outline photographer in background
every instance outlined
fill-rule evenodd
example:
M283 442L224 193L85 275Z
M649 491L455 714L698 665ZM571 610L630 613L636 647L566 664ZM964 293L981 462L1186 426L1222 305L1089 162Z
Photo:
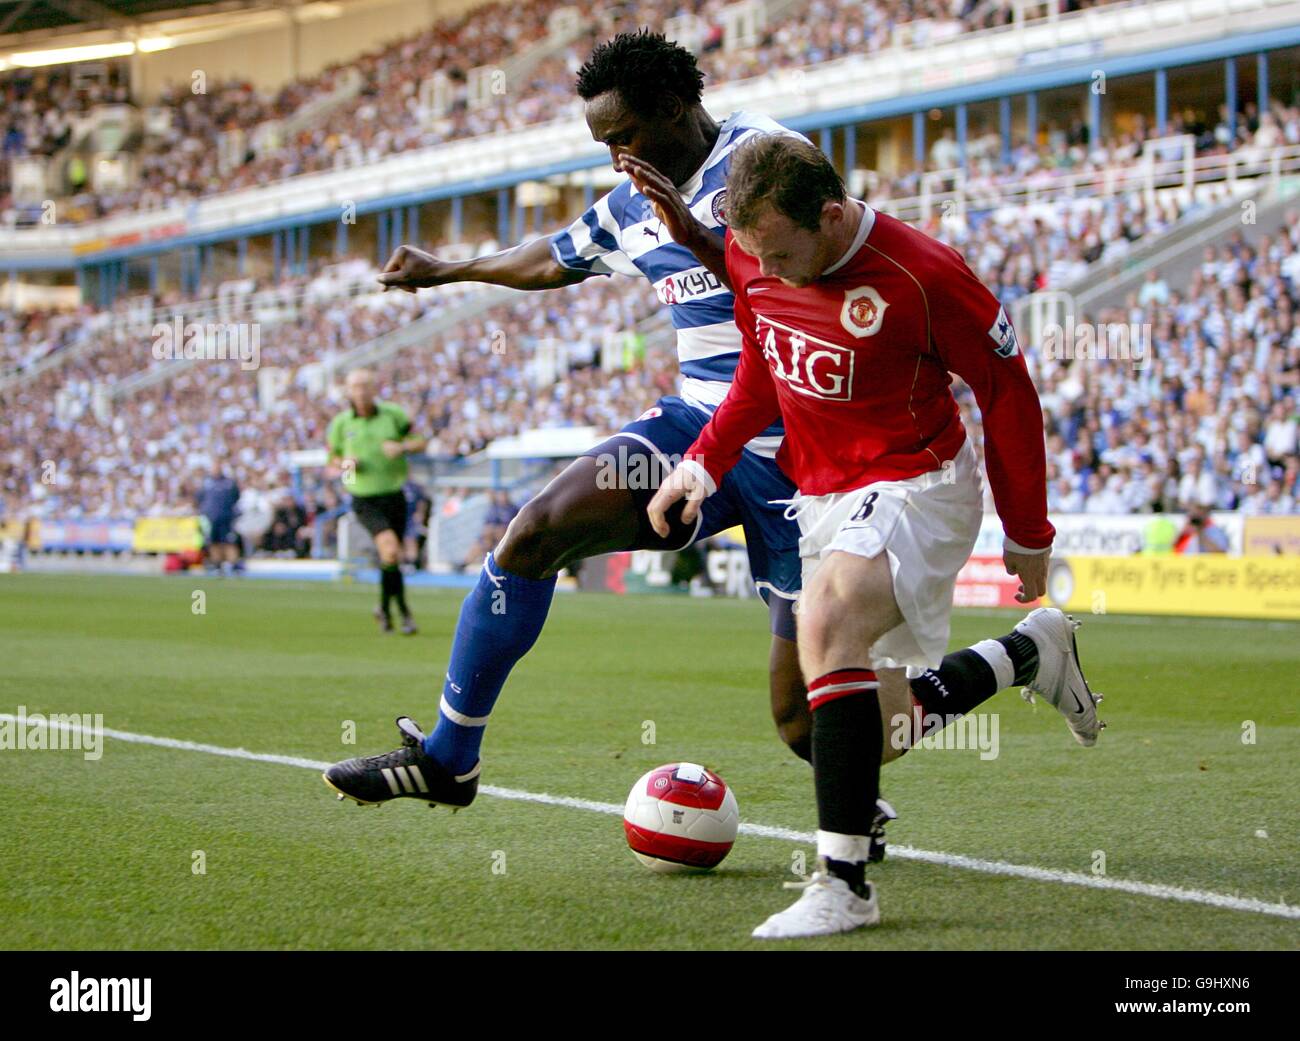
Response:
M1187 521L1174 546L1174 552L1180 554L1225 553L1229 550L1229 538L1226 532L1215 524L1208 510L1204 506L1194 505L1188 508Z

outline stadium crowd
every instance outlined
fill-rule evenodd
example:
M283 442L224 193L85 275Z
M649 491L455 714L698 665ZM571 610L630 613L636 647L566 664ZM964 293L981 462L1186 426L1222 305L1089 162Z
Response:
M0 217L8 208L7 199L10 188L10 160L30 156L55 157L72 143L78 122L100 104L131 104L126 64L120 63L101 63L88 68L63 66L0 75ZM71 156L64 176L71 192L78 195L88 182L89 172L85 157Z
M121 301L110 311L0 313L0 376L19 374L0 399L9 420L0 431L0 516L30 512L68 518L170 513L191 508L199 480L219 461L245 491L282 511L275 550L301 549L302 516L288 508L285 453L320 445L326 422L340 404L335 373L351 349L432 317L465 287L412 295L375 292L373 265L354 258L267 286L245 280L230 297L261 333L260 367L284 372L283 386L229 360L176 364L151 351L150 324L188 305L175 295ZM1294 317L1300 301L1300 217L1293 213L1279 232L1249 244L1240 234L1208 253L1188 283L1172 286L1155 273L1122 307L1080 319L1149 329L1144 359L1067 361L1047 356L1041 343L1022 344L1043 397L1049 458L1049 503L1054 510L1115 513L1214 508L1260 513L1293 513L1300 493L1300 333ZM467 457L498 437L546 426L588 426L610 433L676 385L676 366L667 335L646 346L636 327L656 309L645 285L623 279L593 279L581 286L501 306L395 354L377 367L384 394L409 408L443 457ZM1190 200L1179 191L1076 194L1058 190L1073 177L1128 169L1152 133L1138 117L1115 139L1091 143L1083 126L1049 127L1036 148L1019 141L1004 164L997 135L973 134L968 146L964 213L936 207L924 229L955 246L1014 316L1017 302L1034 291L1066 287L1092 264L1120 256L1136 242L1169 229L1185 212ZM1235 141L1221 112L1216 122L1178 114L1173 128L1193 134L1201 150L1258 149L1300 139L1300 111L1276 104L1267 113L1244 109ZM920 190L920 171L872 185L867 198L881 207ZM929 167L940 171L955 164L955 141L946 133L931 145ZM980 445L978 412L968 392L958 390L965 418ZM168 366L175 370L138 389L121 385ZM1040 201L1019 205L1006 200L1026 187L1032 185ZM305 517L334 508L338 501L297 504ZM47 367L34 376L21 372L38 361Z
M1055 510L1114 513L1179 510L1193 505L1258 513L1293 513L1300 490L1300 324L1300 214L1291 213L1281 231L1249 245L1241 236L1209 252L1188 285L1174 288L1154 274L1124 307L1095 317L1150 328L1146 360L1058 360L1028 342L1025 351L1041 391L1047 426L1051 506ZM289 484L283 453L319 444L338 397L319 392L321 363L383 331L427 317L440 306L438 295L364 294L342 300L312 302L309 292L295 317L269 328L261 362L293 374L274 401L259 401L257 375L232 362L200 361L97 411L94 379L56 367L4 393L7 422L0 437L0 488L11 511L21 502L49 515L100 517L182 511L191 503L196 480L216 458L224 461L242 487L273 496ZM377 373L387 396L408 406L443 456L467 456L493 439L535 427L580 424L611 432L675 385L675 359L664 346L641 353L629 329L655 308L644 286L624 279L594 279L579 287L500 307L381 364ZM991 216L953 237L1010 307L1017 296L1052 281L1039 240L1076 251L1079 236L1113 234L1104 213L1072 222L1065 205L1055 227L1037 221L1037 239L1018 245ZM116 348L88 355L119 376L136 370L149 349L145 338L133 353ZM968 391L958 396L978 445L980 416ZM44 460L58 464L54 483L41 482ZM613 346L614 365L600 364Z
M1114 258L1143 236L1164 231L1184 213L1181 196L1164 192L1153 206L1145 193L1132 191L1108 195L1084 191L1075 199L1067 186L1082 176L1101 181L1129 170L1149 133L1148 124L1136 116L1135 131L1089 145L1082 127L1049 127L1036 147L1018 140L1007 163L1000 162L998 135L979 135L971 140L963 189L967 208L977 214L994 213L993 225L975 217L944 221L944 208L936 201L930 219L918 223L928 232L961 249L979 275L1009 302L1030 291L1066 285L1095 261ZM110 312L97 311L88 305L75 312L36 312L9 316L0 328L0 376L26 367L50 355L114 335L131 303L122 301ZM1287 109L1275 101L1273 112L1258 118L1253 103L1246 106L1236 146L1249 154L1282 141L1300 143L1300 108ZM887 211L892 201L919 194L921 172L911 171L872 183L866 198ZM1225 148L1226 120L1212 127L1189 112L1175 117L1170 131L1193 133L1202 149ZM140 364L130 353L99 353L84 376L90 379L118 378ZM335 298L368 278L368 268L352 264L350 284L320 282L312 292L317 299ZM931 146L929 169L948 170L956 162L951 135L947 133ZM1023 193L1030 189L1049 201L1020 207L1000 204L1013 187ZM273 289L285 296L302 290L308 279L289 277ZM350 330L352 336L379 334L383 314L367 319L367 327ZM180 305L179 295L169 293L153 303L155 310ZM953 182L945 178L933 187L936 193L952 192Z
M1035 343L1025 347L1044 407L1048 454L1049 508L1056 511L1113 514L1178 511L1197 508L1242 511L1249 514L1295 513L1300 495L1300 320L1300 212L1290 211L1283 228L1251 245L1237 232L1224 246L1207 249L1205 258L1187 286L1173 289L1154 271L1123 306L1076 319L1093 324L1098 342L1115 343L1100 330L1120 324L1136 332L1127 356L1057 358ZM968 392L959 395L968 424L981 446L978 410ZM1079 345L1075 328L1064 341Z
M547 18L572 0L536 0L526 4L490 3L431 25L428 29L267 93L242 80L204 82L198 94L190 81L167 87L152 106L163 114L126 143L137 159L138 177L127 190L96 193L85 191L85 156L69 156L71 197L61 219L74 222L128 209L156 209L176 201L259 185L299 174L357 166L396 153L581 114L572 89L574 73L599 40L642 25L661 30L668 19L695 16L694 46L709 85L876 51L889 45L904 26L909 45L917 46L1011 21L1010 0L802 0L786 7L746 46L725 48L722 12L730 0L631 0L584 13L582 30L562 52L523 62L515 78L479 108L468 103L467 72L491 64L507 69L547 36ZM110 87L86 87L57 72L36 77L12 72L0 79L8 103L0 120L3 156L58 155L68 143L75 117L105 101L126 101L125 64L117 64ZM439 71L450 77L453 98L450 111L438 116L426 108L420 89ZM257 129L321 103L320 116L293 130L260 136ZM8 197L8 161L0 164L0 225L20 217ZM361 85L325 105L345 84L358 75ZM226 134L233 135L233 150L213 145ZM1104 4L1068 0L1066 10Z
M105 404L95 388L112 385L56 366L3 393L8 421L0 438L0 488L12 510L20 500L42 513L70 518L172 513L192 503L196 479L220 458L241 487L269 493L287 486L290 474L283 453L322 445L327 421L340 406L339 394L313 393L331 359L385 331L434 315L446 300L435 292L415 296L373 293L330 304L303 303L295 318L267 327L260 365L284 369L293 375L274 399L259 395L259 371L244 370L237 361L210 359L179 365L173 376ZM602 279L543 298L496 307L375 367L386 395L411 410L443 456L466 455L492 440L527 427L569 425L614 429L674 385L676 360L662 351L644 355L625 345L637 320L653 310L650 294L629 292L629 284ZM90 353L80 363L124 376L154 362L148 334L116 329L113 349ZM619 369L606 372L601 359L613 343ZM44 460L56 460L55 480L41 481Z

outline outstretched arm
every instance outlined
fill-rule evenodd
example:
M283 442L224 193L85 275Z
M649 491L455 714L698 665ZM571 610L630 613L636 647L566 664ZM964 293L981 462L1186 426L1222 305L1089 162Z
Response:
M399 289L410 292L454 282L480 282L524 290L537 290L557 288L583 281L589 274L562 266L554 257L548 236L494 254L465 261L444 261L417 247L403 244L395 250L378 280L386 289Z

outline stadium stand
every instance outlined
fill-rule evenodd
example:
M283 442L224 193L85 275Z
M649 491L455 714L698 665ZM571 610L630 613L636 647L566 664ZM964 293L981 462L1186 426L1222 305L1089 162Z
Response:
M291 452L320 445L326 420L339 403L338 374L362 362L374 366L387 393L416 413L442 459L467 459L495 441L538 428L579 427L609 433L676 384L670 335L644 285L614 278L519 301L460 286L411 296L376 292L374 262L313 256L295 273L201 282L197 291L124 296L106 308L8 310L0 327L0 401L13 419L0 430L0 492L5 516L100 517L185 513L206 467L221 457L246 491L285 513L268 553L300 550L286 532L338 512L326 489L302 491L290 512ZM1014 16L1011 3L855 3L832 0L775 4L764 27L741 45L725 39L723 4L648 2L606 9L557 41L549 19L565 5L550 0L518 8L490 3L267 95L243 81L209 83L205 95L172 88L158 98L144 132L125 142L139 161L139 182L117 193L78 193L66 218L75 221L346 166L365 166L396 152L576 115L572 73L595 41L632 24L669 25L692 38L710 80L724 82L1004 25ZM1023 337L1026 353L1043 396L1053 510L1113 515L1203 507L1260 514L1293 512L1300 487L1296 434L1300 413L1300 338L1292 317L1300 297L1300 220L1290 211L1271 228L1208 248L1200 264L1168 263L1122 297L1093 301L1079 318L1151 330L1147 364L1051 363L1038 336ZM985 126L959 149L948 128L928 143L924 164L890 177L853 169L866 198L956 247L1012 313L1036 293L1075 290L1192 231L1249 191L1279 184L1279 157L1300 157L1300 109L1280 95L1259 108L1173 111L1161 132L1144 111L1115 111L1113 136L1094 141L1082 119L1044 120L1035 139L1006 142ZM59 72L23 80L0 75L6 99L4 155L40 154L66 159L79 116L127 98L119 65L86 86ZM259 372L246 371L235 361L177 362L151 351L151 330L176 318L254 323L261 333ZM500 58L503 37L514 54L510 105L470 104L466 72ZM431 120L423 88L439 70L454 84L446 112ZM979 414L963 392L964 417L980 445ZM225 134L240 147L210 147ZM454 306L458 324L438 322Z
M116 192L80 192L84 179L69 183L70 203L62 219L73 223L124 210L156 209L178 200L249 187L305 173L365 165L385 155L581 115L572 90L573 74L597 41L627 29L676 27L697 49L708 84L718 84L878 51L904 40L913 47L1009 23L1014 6L1006 0L962 0L956 5L938 0L797 0L769 5L768 21L753 29L731 26L735 39L728 42L724 0L643 0L596 10L564 51L530 63L526 54L546 38L549 18L566 0L542 0L524 5L489 3L311 77L290 82L274 93L257 91L248 81L210 82L197 95L188 83L170 86L147 108L155 115L124 143L139 168L134 184ZM61 75L32 82L9 72L0 82L12 100L0 125L5 156L58 155L67 149L75 117L104 102L127 103L126 88L74 87ZM504 91L471 99L467 77L472 69L494 64L517 72ZM424 89L437 72L448 77L449 98L436 107ZM5 198L7 170L0 174L0 217L12 224L24 216ZM63 162L84 170L85 156L66 154ZM340 104L321 105L342 90L345 79L350 84ZM1101 5L1070 1L1066 12ZM315 110L317 117L288 121L293 114ZM515 49L514 59L501 60L502 44Z
M373 292L344 302L304 303L295 318L268 329L262 364L294 371L295 377L273 401L258 398L256 374L243 371L237 361L178 364L179 372L133 393L113 394L112 376L128 377L149 358L149 335L117 328L112 347L73 364L75 376L55 367L10 390L7 402L16 418L0 439L5 495L35 503L39 509L73 517L184 511L190 505L195 477L217 454L229 461L239 485L269 491L286 487L289 474L277 456L297 448L321 444L338 396L308 390L327 381L319 368L347 347L436 311L446 298L432 293L418 298ZM469 455L497 438L530 427L569 425L614 429L674 385L676 359L659 352L628 369L606 371L599 366L604 345L650 310L650 300L617 282L603 281L549 294L543 306L532 300L490 309L452 334L379 365L378 379L419 418L445 456ZM46 457L61 460L56 484L28 484L22 480ZM504 335L509 351L493 353L493 336Z
M1104 365L1044 366L1039 346L1026 349L1038 372L1047 418L1053 492L1058 509L1115 512L1172 511L1194 502L1223 509L1289 513L1300 488L1295 445L1300 339L1291 316L1300 298L1300 217L1293 210L1282 228L1253 246L1239 239L1213 252L1186 286L1172 288L1157 278L1121 317L1153 328L1152 364L1143 371ZM125 378L140 366L145 341L137 336L135 353L107 350L48 371L15 390L1 448L5 494L69 516L172 512L188 507L195 474L211 457L191 444L213 444L233 463L239 483L270 493L287 485L288 474L266 453L319 443L333 403L328 394L311 394L307 382L323 359L437 309L439 296L395 297L372 293L338 301L305 302L296 318L273 327L262 359L299 374L271 407L259 409L254 381L234 363L205 362L113 402L103 423L95 415L96 378ZM444 456L469 456L494 439L534 427L573 425L611 431L673 385L675 362L667 350L650 351L643 365L606 371L599 363L602 346L649 313L652 304L639 284L598 279L577 289L548 293L542 306L527 302L492 309L454 335L398 355L380 368L380 382L418 413ZM1050 274L1059 257L1079 255L1088 239L1107 242L1125 227L1147 231L1140 221L1123 224L1124 206L1111 215L1070 220L1074 206L1061 206L1013 237L992 217L954 237L980 273L1009 300L1055 282ZM39 473L39 456L61 459L58 485L22 484L21 476ZM490 345L494 331L503 330L512 348L495 356ZM978 417L967 400L968 421L978 439ZM48 323L37 322L30 335L37 341Z

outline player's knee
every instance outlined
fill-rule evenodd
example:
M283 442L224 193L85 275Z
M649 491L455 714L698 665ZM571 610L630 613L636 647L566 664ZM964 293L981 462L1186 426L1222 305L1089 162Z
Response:
M525 505L510 523L495 552L495 559L500 567L521 577L540 578L555 568L566 543L566 536L562 529L564 517L562 508L555 498L544 491Z
M803 602L799 616L799 643L801 654L819 656L828 649L838 626L842 625L852 606L846 599L836 594L832 587L819 592L815 600Z
M389 567L400 562L400 544L393 532L387 531L379 534L375 539L375 548L381 566Z
M882 568L827 569L818 576L818 584L801 602L799 617L799 641L805 672L829 652L859 654L865 661L867 649L898 622L887 564Z

